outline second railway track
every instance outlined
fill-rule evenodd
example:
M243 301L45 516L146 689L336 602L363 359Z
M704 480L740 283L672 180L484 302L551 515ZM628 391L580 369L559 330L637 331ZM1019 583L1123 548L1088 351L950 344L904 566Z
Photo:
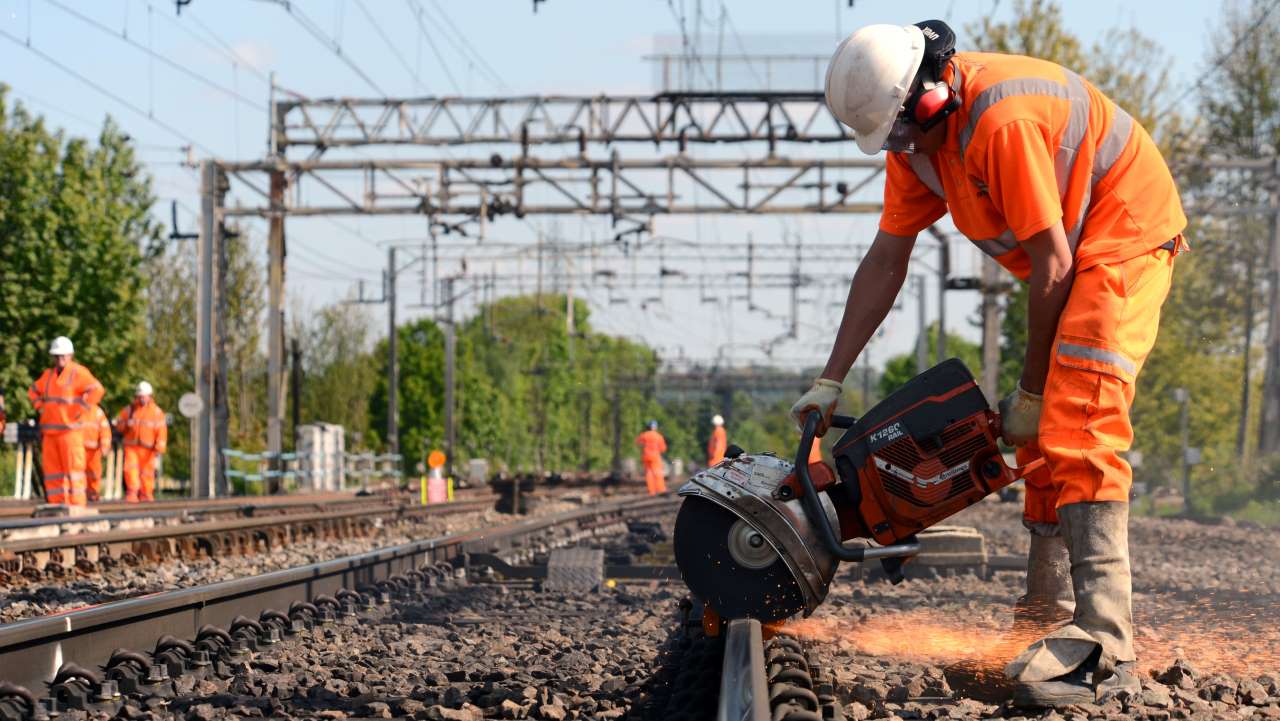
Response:
M411 596L434 584L448 582L467 565L471 553L516 563L540 551L616 530L628 521L671 515L672 499L632 499L601 502L579 509L405 544L315 564L193 588L146 596L0 626L0 682L0 719L31 717L36 708L24 708L25 698L39 696L48 688L56 708L69 706L103 710L120 706L122 688L154 692L161 674L167 680L184 673L212 673L218 663L230 668L288 636L315 625L351 619L394 597Z

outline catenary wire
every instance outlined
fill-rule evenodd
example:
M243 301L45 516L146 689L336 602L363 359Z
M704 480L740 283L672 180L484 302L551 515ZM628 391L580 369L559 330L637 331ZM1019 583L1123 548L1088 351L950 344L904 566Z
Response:
M396 43L392 41L375 17L368 9L364 0L355 0L358 8L385 44L388 49L406 70L414 81L415 91L423 85L417 71L405 58L400 52Z
M28 50L42 59L66 73L74 77L98 92L143 117L172 134L211 156L216 155L211 149L186 135L176 127L159 119L134 103L109 90L45 52L0 28L0 36Z
M163 63L172 69L185 75L210 88L265 112L266 108L263 104L238 93L235 89L227 87L178 63L146 46L117 33L105 25L58 0L44 0L55 7L104 33L121 41L148 55L152 59Z

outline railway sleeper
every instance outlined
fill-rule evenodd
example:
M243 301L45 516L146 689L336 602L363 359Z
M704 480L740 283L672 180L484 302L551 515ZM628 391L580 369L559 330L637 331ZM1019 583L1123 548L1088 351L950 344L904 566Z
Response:
M834 687L824 669L813 663L805 645L795 638L784 636L776 636L764 642L764 651L771 717L775 721L843 721L844 715L834 692Z

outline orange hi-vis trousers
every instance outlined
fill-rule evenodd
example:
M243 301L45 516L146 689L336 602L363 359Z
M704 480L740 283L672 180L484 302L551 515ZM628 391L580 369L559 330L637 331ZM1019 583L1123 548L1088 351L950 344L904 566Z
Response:
M86 498L85 451L80 431L74 429L62 431L43 431L41 435L42 441L42 467L46 499L48 503L84 506L88 504Z
M123 472L123 481L125 488L125 502L154 501L155 466L157 454L155 450L137 445L126 445L124 449Z
M1060 319L1046 384L1037 445L1023 446L1016 454L1020 466L1042 455L1047 464L1026 478L1024 520L1037 524L1057 524L1056 508L1073 503L1096 501L1128 502L1132 479L1131 467L1119 454L1129 449L1134 436L1129 415L1136 379L1156 339L1162 305L1170 288L1175 255L1184 247L1179 236L1176 251L1159 248L1124 262L1095 265L1077 274Z
M664 467L661 459L655 461L644 460L644 464L645 478L648 494L652 496L661 494L666 492L666 487L664 473Z
M86 487L87 497L96 500L100 499L102 471L102 448L86 448L85 453Z

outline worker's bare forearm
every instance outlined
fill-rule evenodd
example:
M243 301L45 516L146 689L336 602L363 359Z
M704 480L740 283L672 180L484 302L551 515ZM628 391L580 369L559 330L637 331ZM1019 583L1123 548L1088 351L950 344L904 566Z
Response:
M841 383L870 338L883 321L892 307L905 278L914 238L889 235L881 231L877 235L872 247L855 272L836 339L822 376Z
M1074 262L1061 222L1035 235L1023 245L1033 261L1029 281L1028 312L1028 335L1022 376L1020 382L1024 390L1038 394L1043 394L1051 359L1053 344L1061 314L1070 294L1074 279Z

